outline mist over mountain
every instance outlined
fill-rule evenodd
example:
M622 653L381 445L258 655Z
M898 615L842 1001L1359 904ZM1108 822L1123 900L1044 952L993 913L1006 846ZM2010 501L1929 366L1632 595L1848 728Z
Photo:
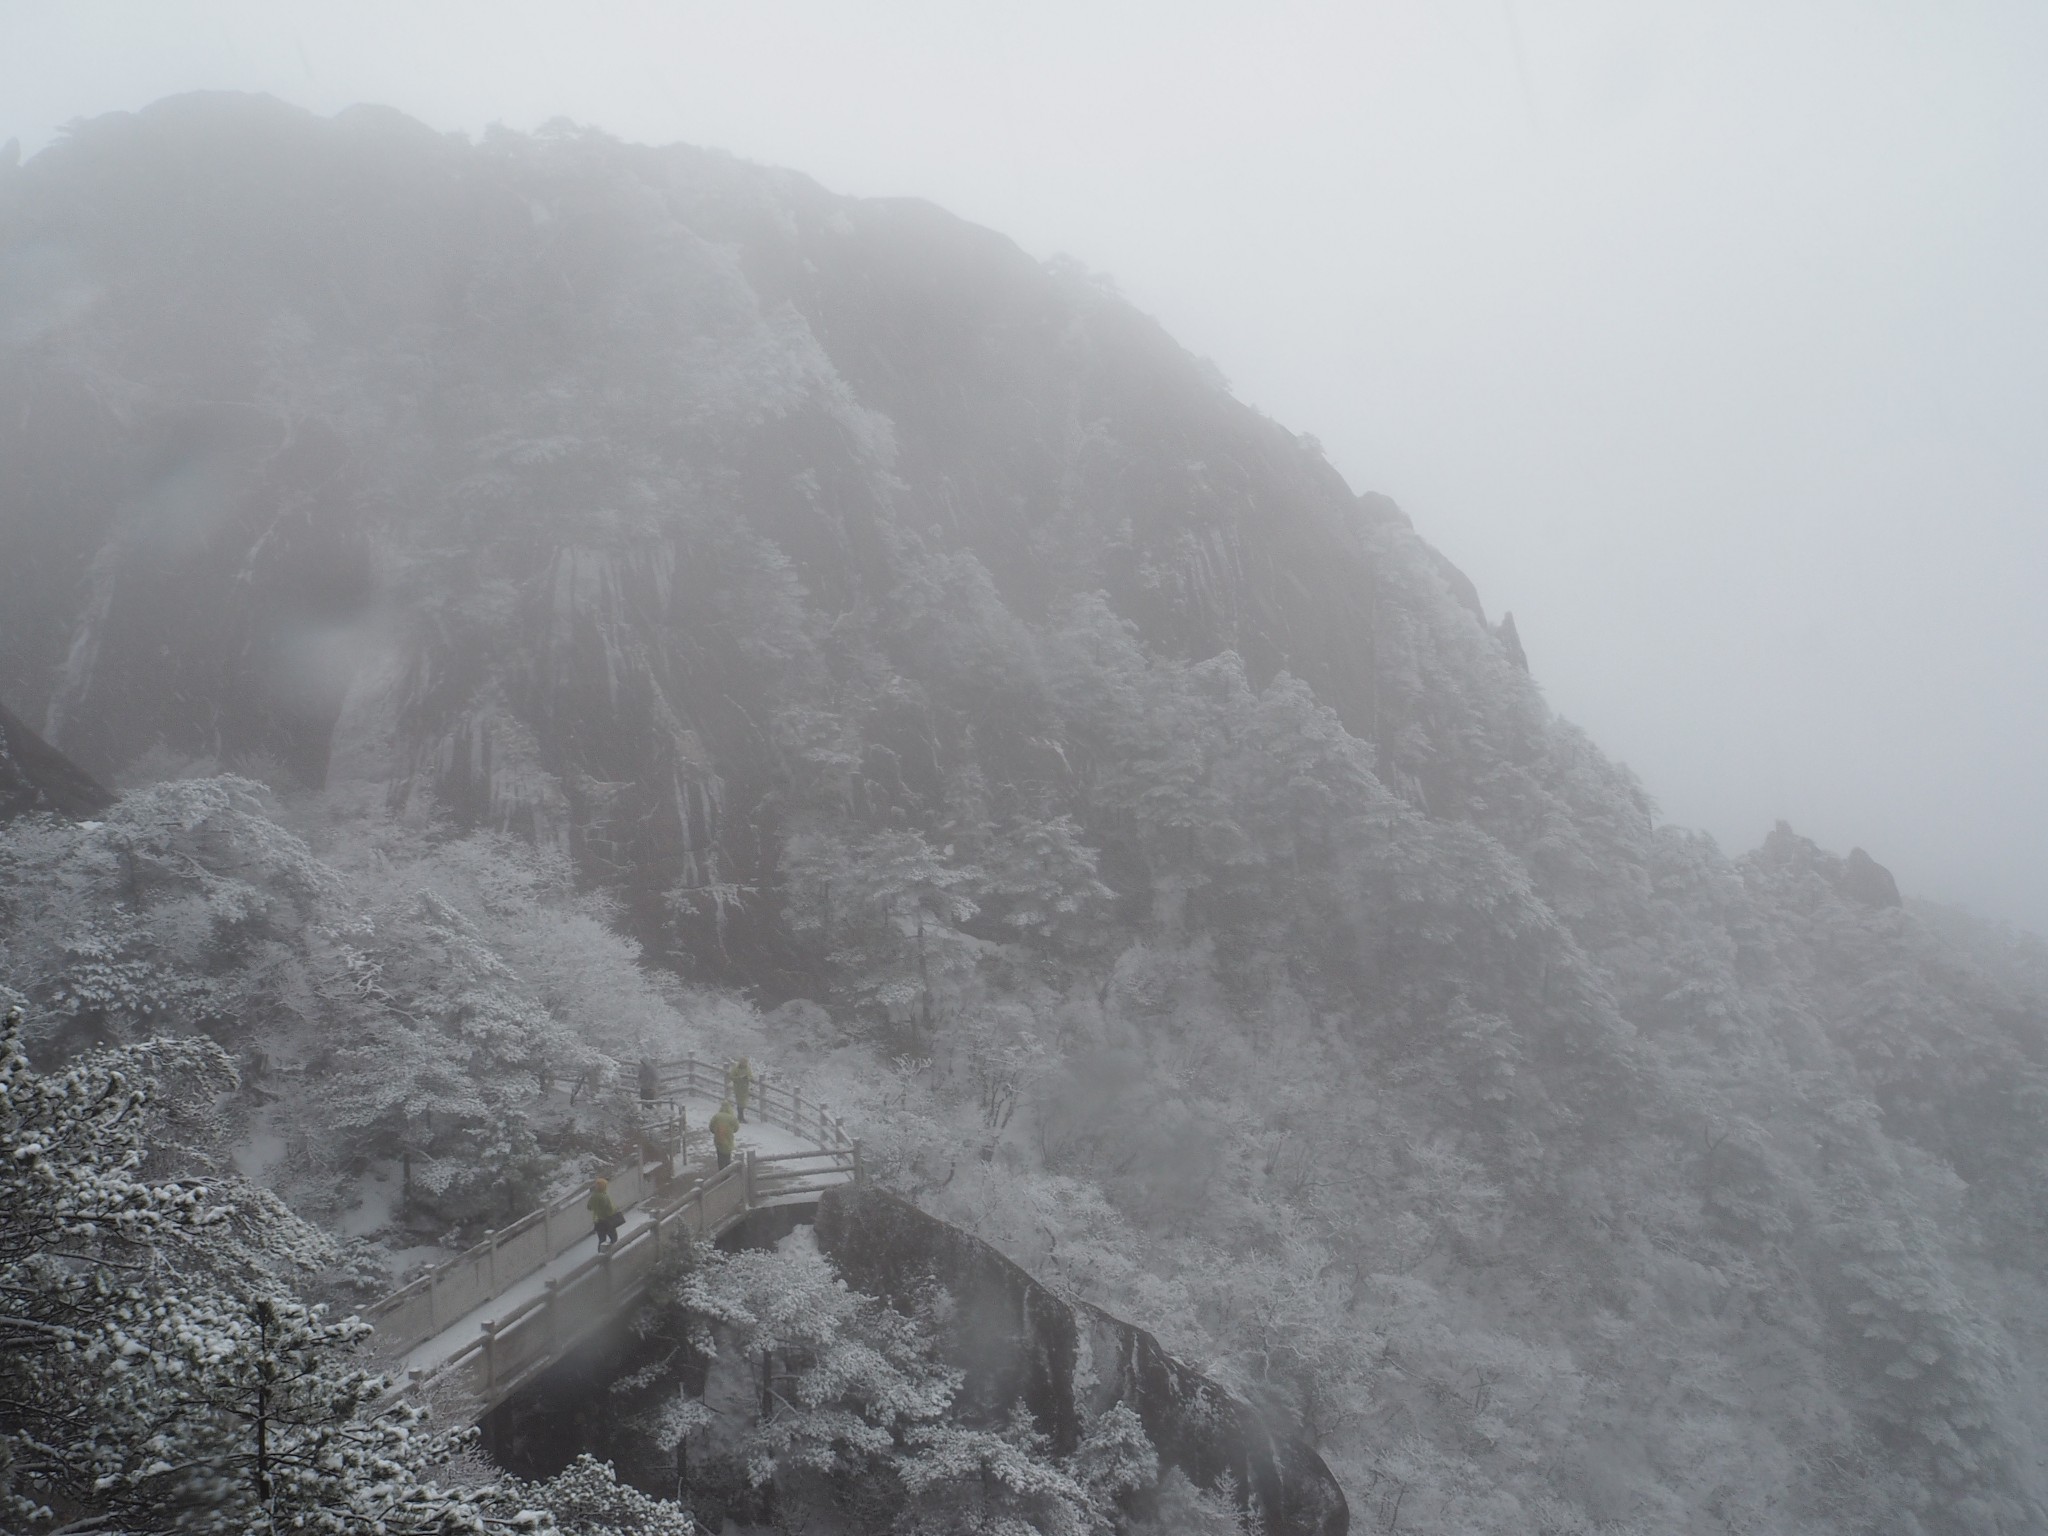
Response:
M1354 498L1311 447L1235 405L1193 360L1077 270L1048 273L1003 239L915 203L862 204L701 151L642 151L578 135L469 148L368 108L327 126L263 101L188 98L88 128L21 178L9 289L25 409L12 415L5 687L80 759L114 773L151 748L225 763L262 755L308 786L362 778L610 863L640 897L760 880L789 807L777 766L798 730L843 733L841 701L864 661L914 685L860 705L859 734L802 751L853 750L842 785L878 817L937 804L952 730L983 764L1052 788L1072 772L1028 629L1097 593L1160 654L1193 661L1233 652L1255 688L1287 670L1386 755L1386 776L1453 811L1474 797L1463 764L1429 739L1518 704L1429 688L1427 674L1463 646L1483 672L1494 656L1430 598L1448 586L1477 617L1477 599L1382 500ZM55 209L35 194L46 177L69 189Z
M87 772L135 791L99 830L28 816L0 850L0 986L58 1055L172 1026L202 1031L272 1075L236 1109L243 1159L304 1210L345 1225L359 1171L405 1157L442 1170L374 1239L495 1220L568 1168L582 1143L521 1140L575 1072L626 1073L668 1018L834 1083L895 1191L992 1242L1045 1282L1147 1328L1322 1454L1364 1531L2023 1532L2046 1524L2048 952L2032 940L1912 904L1868 853L1824 851L1785 826L1741 858L1657 819L1645 790L1546 705L1516 633L1386 498L1360 493L1077 263L1047 264L924 203L841 199L794 173L572 129L448 139L375 107L323 121L259 97L191 96L92 122L0 178L0 696ZM376 1098L378 1074L418 1073L418 1103Z

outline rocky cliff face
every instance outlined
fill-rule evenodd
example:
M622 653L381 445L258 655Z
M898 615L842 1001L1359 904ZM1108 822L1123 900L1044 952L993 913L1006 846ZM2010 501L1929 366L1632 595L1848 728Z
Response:
M0 824L30 812L45 811L74 818L85 818L111 804L111 795L80 768L56 750L9 710L0 704Z
M1351 1522L1344 1494L1322 1459L1284 1425L1274 1425L1236 1394L1169 1355L1152 1334L1087 1303L1059 1296L986 1243L886 1192L850 1185L827 1192L818 1205L758 1209L720 1237L721 1248L772 1247L799 1226L813 1225L817 1242L850 1286L917 1314L942 1293L944 1357L964 1374L956 1412L971 1424L1001 1424L1014 1406L1025 1406L1056 1457L1073 1453L1083 1424L1120 1402L1137 1411L1164 1467L1177 1468L1201 1488L1215 1488L1226 1479L1243 1493L1251 1516L1265 1536L1345 1536ZM623 1460L650 1487L660 1487L666 1466L633 1464L630 1436L621 1436L606 1409L616 1380L647 1365L645 1341L624 1325L613 1328L497 1408L483 1422L497 1455L524 1476L549 1476L580 1451ZM735 1422L747 1418L761 1390L744 1355L718 1355L689 1372L689 1392Z
M1137 1411L1165 1465L1177 1467L1201 1487L1214 1487L1226 1475L1245 1492L1270 1536L1344 1536L1350 1524L1344 1495L1320 1457L1285 1427L1271 1424L1244 1401L1169 1355L1151 1334L1086 1303L1063 1300L985 1243L881 1191L848 1187L826 1193L815 1221L819 1244L855 1288L909 1307L934 1283L951 1298L947 1335L950 1360L966 1372L962 1405L982 1421L998 1422L1011 1403L1025 1403L1062 1456L1074 1449L1080 1423L1121 1402Z

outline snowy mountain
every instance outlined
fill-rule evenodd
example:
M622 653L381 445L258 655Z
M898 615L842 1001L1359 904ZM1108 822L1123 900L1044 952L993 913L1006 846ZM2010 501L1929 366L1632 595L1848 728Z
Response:
M1099 280L918 203L842 199L795 174L573 130L465 142L367 107L323 121L266 100L195 95L89 124L0 180L0 692L93 773L132 784L229 769L276 786L299 833L377 808L383 841L497 830L557 855L654 962L760 1010L765 1047L847 1084L895 1187L1241 1388L1322 1451L1365 1531L2024 1531L2048 1524L2048 1294L2043 1288L2048 1023L2038 946L1910 906L1861 850L1839 859L1783 828L1741 859L1655 819L1645 792L1545 705L1512 632L1388 500L1350 490L1310 442L1259 416ZM256 963L199 944L158 957L205 978L230 1046L368 1028L229 970ZM422 942L515 956L547 923L477 901L403 919ZM492 1007L590 1037L549 1049L624 1060L632 1036L491 972ZM289 916L320 880L277 872L268 943L336 976L345 925ZM62 1017L63 937L17 911L7 986ZM418 993L409 1028L461 1035L480 1005L402 967L385 931L380 985ZM478 1167L498 1099L441 1120ZM367 1117L351 1156L393 1156L399 1124ZM452 888L476 862L442 850L426 860ZM102 999L91 1030L132 1026Z

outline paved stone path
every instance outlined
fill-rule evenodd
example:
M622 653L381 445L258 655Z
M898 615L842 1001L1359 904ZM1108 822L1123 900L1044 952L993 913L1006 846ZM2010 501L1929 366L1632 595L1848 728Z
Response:
M541 1267L455 1319L392 1363L394 1374L403 1381L415 1373L431 1375L468 1344L476 1340L486 1323L507 1315L543 1294L551 1280L557 1281L597 1255L596 1235L593 1231ZM740 1127L735 1153L765 1155L819 1151L817 1142L755 1118ZM689 1139L690 1167L701 1174L714 1170L708 1150L699 1155L708 1142L708 1133L692 1131ZM619 1237L622 1244L653 1220L646 1202L627 1209ZM692 1123L703 1124L716 1106L715 1100L705 1107L694 1097L690 1103Z

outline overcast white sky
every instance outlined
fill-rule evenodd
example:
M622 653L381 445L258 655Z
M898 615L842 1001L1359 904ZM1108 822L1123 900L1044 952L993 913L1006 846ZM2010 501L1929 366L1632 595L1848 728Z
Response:
M0 133L35 151L62 122L200 87L262 89L323 112L375 100L452 131L574 117L635 141L704 143L806 171L841 192L923 195L1045 254L1076 254L1225 372L1242 398L1321 442L1356 488L1388 491L1518 624L1549 698L1642 776L1666 814L1746 850L1780 817L1839 851L1863 844L1912 890L2048 928L2048 6L2030 0L1254 0L614 3L0 0Z

